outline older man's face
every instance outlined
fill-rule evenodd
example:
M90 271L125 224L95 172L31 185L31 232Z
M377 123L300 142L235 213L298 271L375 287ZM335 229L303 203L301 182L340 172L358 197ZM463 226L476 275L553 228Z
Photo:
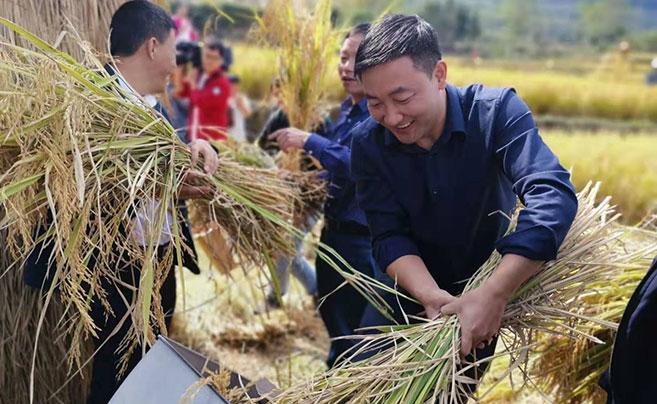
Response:
M169 34L169 35L165 41L157 44L154 49L152 68L154 74L161 83L160 88L161 90L165 86L169 76L173 73L176 67L175 31L172 29Z

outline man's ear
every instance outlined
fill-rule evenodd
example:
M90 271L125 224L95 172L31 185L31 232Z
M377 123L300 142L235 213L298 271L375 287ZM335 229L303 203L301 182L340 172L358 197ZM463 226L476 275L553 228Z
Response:
M156 37L152 37L147 40L145 44L148 57L152 60L155 58L155 55L157 51L157 47L159 46L159 42Z
M433 75L436 79L438 83L440 89L444 89L448 83L446 82L447 76L447 65L443 60L439 60L436 64L434 68Z

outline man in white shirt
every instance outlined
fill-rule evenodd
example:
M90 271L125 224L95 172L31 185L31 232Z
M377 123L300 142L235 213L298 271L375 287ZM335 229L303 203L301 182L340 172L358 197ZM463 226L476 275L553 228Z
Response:
M175 68L175 47L174 26L170 16L161 8L145 0L134 0L123 4L113 16L110 28L110 51L116 62L115 68L106 67L109 74L119 76L119 83L126 91L126 95L136 102L154 108L166 118L166 113L152 95L163 91L169 76ZM123 284L107 282L103 284L112 313L108 313L95 298L92 303L90 314L99 330L98 337L94 339L96 352L94 358L90 393L87 402L95 404L108 402L126 376L136 365L141 357L141 346L128 358L126 370L119 376L120 361L123 353L121 343L133 326L130 318L125 319L139 283L140 267L118 259L116 265L117 275ZM217 153L207 141L197 140L188 144L192 155L192 167L202 158L204 174L190 169L187 175L186 184L180 187L178 194L181 200L202 197L210 192L210 188L191 185L195 177L214 174L219 164ZM39 288L48 284L48 254L37 248L28 258L25 268L25 280L28 285ZM145 201L136 213L130 234L139 244L144 244L144 238L159 201ZM166 316L166 325L169 326L175 305L176 290L175 271L171 269L167 278L161 286L159 299ZM160 252L170 241L170 230L165 229L160 235ZM194 257L186 253L187 259L183 258L183 264L188 267L195 268ZM186 231L187 245L193 247L190 233ZM184 223L180 223L184 235L187 228ZM96 265L93 256L88 266ZM176 219L169 216L168 225Z

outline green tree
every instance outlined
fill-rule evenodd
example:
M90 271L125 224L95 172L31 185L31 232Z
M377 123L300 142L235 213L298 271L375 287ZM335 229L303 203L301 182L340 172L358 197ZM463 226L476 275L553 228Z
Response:
M418 14L428 21L435 28L438 33L441 46L446 49L454 49L457 44L476 39L481 35L481 28L478 15L469 8L463 5L459 5L453 0L428 2Z
M521 54L533 54L541 50L544 44L545 40L543 33L543 23L537 0L504 0L499 7L499 14L502 21L503 27L501 34L502 46L508 53Z
M596 1L584 1L581 5L580 12L582 33L585 40L591 44L598 47L604 47L616 42L628 32L627 23L629 16L629 6L625 0L598 0Z

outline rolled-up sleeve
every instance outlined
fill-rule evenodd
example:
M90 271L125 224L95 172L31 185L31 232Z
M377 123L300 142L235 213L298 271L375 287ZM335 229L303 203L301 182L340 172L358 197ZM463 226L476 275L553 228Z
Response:
M352 145L351 160L351 174L356 183L357 199L360 208L364 210L372 238L373 255L380 269L385 272L388 266L400 257L407 255L420 255L415 242L411 239L409 221L406 213L396 200L391 188L381 177L378 173L379 169L372 158L368 156L367 146L363 144L360 134L355 133Z
M497 242L496 248L502 255L511 253L520 255L530 259L546 261L555 259L559 248L571 226L577 210L577 198L573 185L570 180L570 173L561 166L558 159L541 138L529 108L513 91L509 90L500 98L494 125L494 139L497 159L504 173L513 185L513 190L524 206L519 215L516 230Z

